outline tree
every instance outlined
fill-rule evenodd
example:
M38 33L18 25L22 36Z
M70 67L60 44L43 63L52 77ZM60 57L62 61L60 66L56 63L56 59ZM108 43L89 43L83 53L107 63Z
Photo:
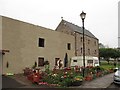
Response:
M109 63L110 58L114 58L115 60L120 57L120 51L118 49L108 48L101 48L100 47L99 52L100 57L102 57L109 62L107 63L109 64Z
M116 59L120 57L120 51L116 49L114 49L113 51L113 55L112 53L111 58L112 58Z
M107 62L108 60L108 65L109 63L109 57L110 59L109 50L106 48L101 48L100 47L99 52L100 57L103 57Z

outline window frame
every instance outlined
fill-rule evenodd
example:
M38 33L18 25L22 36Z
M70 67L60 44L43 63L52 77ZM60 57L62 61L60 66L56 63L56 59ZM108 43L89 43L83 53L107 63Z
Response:
M82 46L80 50L81 54L83 53L83 49Z
M67 43L67 50L71 50L71 43Z
M79 38L81 39L81 42L83 42L83 37Z
M38 47L45 47L45 39L43 38L39 38L38 43Z
M58 59L59 61L60 59L60 58L55 58L55 66L57 66Z
M38 57L38 67L43 67L44 66L44 57ZM43 60L43 61L39 61L42 60ZM40 63L42 62L42 64Z
M93 64L93 60L87 60L88 65L89 64Z
M73 60L73 62L78 62L78 60Z

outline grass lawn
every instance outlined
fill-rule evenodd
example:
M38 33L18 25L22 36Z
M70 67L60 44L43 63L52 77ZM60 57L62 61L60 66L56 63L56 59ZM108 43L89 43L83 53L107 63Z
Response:
M113 61L111 61L110 60L109 65L107 61L101 61L101 65L99 65L105 69L109 69L118 67L120 67L120 61L116 66L116 67L114 65Z

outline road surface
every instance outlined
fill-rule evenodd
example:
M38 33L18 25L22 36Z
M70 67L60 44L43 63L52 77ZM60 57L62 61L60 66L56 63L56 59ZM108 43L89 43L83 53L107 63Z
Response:
M107 88L120 88L120 85L116 84L115 84L112 82L110 86Z
M23 87L24 85L11 78L9 77L11 76L2 76L2 88L14 88Z

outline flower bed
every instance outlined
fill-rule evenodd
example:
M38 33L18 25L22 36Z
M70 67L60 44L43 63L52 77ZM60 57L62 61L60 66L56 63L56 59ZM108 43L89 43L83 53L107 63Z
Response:
M51 72L42 78L42 82L47 82L49 84L59 84L57 86L67 87L70 86L75 85L72 83L78 82L76 83L81 82L77 85L81 85L81 83L83 80L83 78L79 72L73 71L75 70L68 68L70 69L68 69L64 68L66 69L62 69L58 70L60 69L55 69Z
M107 74L113 72L111 68L111 70L106 70L100 67L87 67L84 69L85 71L84 73L85 77L83 78L83 67L79 68L81 67L76 66L77 67L73 68L68 67L70 68L58 69L54 69L51 71L52 70L45 71L41 71L41 72L36 74L34 73L34 75L38 75L36 76L38 77L34 76L33 77L33 72L31 75L31 70L27 68L27 69L24 70L24 74L27 75L28 79L32 81L32 82L36 82L40 85L45 85L57 87L65 87L74 86L72 85L76 86L81 85L84 80L86 81L90 81L96 78Z

